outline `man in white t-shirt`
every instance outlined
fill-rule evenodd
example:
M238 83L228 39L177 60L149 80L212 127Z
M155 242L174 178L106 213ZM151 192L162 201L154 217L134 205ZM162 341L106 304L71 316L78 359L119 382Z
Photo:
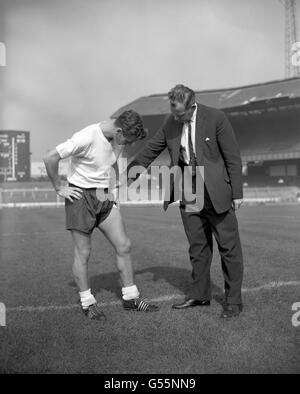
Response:
M66 224L66 229L71 231L75 250L75 255L73 267L73 274L78 287L82 309L87 316L92 319L102 320L106 319L90 289L88 277L88 262L91 250L91 234L96 227L103 233L115 248L117 259L117 267L120 273L122 287L123 307L128 310L145 311L157 311L158 307L147 303L139 298L139 292L134 282L134 278L130 250L130 241L125 231L120 211L108 192L110 184L110 172L126 144L131 144L137 140L145 138L146 135L140 115L133 111L125 111L116 119L110 119L87 127L74 134L71 138L64 142L48 153L44 160L48 175L58 195L65 198ZM62 186L58 173L58 166L60 159L70 158L70 166L67 186Z

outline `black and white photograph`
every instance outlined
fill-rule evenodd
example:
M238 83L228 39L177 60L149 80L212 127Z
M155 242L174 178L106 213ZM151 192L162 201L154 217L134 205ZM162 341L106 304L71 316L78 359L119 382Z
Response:
M88 374L99 375L98 389L133 391L179 390L200 391L202 375L235 375L300 374L300 0L0 0L0 375Z

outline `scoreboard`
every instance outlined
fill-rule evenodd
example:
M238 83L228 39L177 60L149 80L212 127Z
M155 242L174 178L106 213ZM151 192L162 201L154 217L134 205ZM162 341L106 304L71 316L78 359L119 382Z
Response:
M26 181L30 180L30 131L16 131L12 130L6 131L0 130L0 182L11 181Z

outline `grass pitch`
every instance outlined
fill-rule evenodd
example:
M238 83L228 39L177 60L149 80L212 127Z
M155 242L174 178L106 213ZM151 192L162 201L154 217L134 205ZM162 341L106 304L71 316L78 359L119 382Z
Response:
M133 256L137 284L144 298L157 301L161 308L159 312L148 314L123 311L121 306L119 278L114 265L114 252L104 237L96 230L93 235L93 250L90 262L90 273L92 289L109 319L104 331L94 322L87 321L76 304L77 294L71 271L73 252L70 234L64 230L64 208L16 209L3 209L0 213L1 226L0 247L0 300L7 308L6 327L0 327L0 372L5 373L151 373L155 374L202 373L300 373L300 327L292 326L292 304L300 301L299 235L300 231L300 205L244 207L238 212L238 216L245 263L244 290L244 311L239 318L226 321L218 319L222 309L219 300L223 287L219 254L216 247L211 273L215 298L209 308L195 308L184 311L171 310L171 305L182 298L190 281L190 264L188 260L188 247L178 209L174 206L165 213L159 208L122 208L127 231L133 243Z

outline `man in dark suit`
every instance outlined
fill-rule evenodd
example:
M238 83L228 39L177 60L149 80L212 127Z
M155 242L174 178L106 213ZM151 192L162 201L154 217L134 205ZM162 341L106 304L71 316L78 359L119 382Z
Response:
M239 315L242 310L242 303L241 290L243 275L243 258L235 210L239 208L242 203L243 194L242 185L242 166L240 154L233 130L228 120L223 112L217 109L208 107L196 102L194 91L183 85L177 85L168 93L171 109L171 113L153 138L149 140L146 146L129 165L128 174L133 166L142 166L147 168L151 163L166 147L171 157L171 166L178 166L183 169L188 165L193 175L193 187L195 178L195 167L204 166L204 175L203 206L198 209L196 204L188 204L184 198L180 201L180 210L183 223L190 247L189 252L192 269L192 276L193 280L189 293L183 302L173 305L173 309L185 309L190 307L210 305L211 295L210 269L213 251L213 235L217 241L225 284L225 303L221 317L228 318ZM169 204L174 202L172 193L174 186L174 179L171 188L171 197L164 201L165 211Z

